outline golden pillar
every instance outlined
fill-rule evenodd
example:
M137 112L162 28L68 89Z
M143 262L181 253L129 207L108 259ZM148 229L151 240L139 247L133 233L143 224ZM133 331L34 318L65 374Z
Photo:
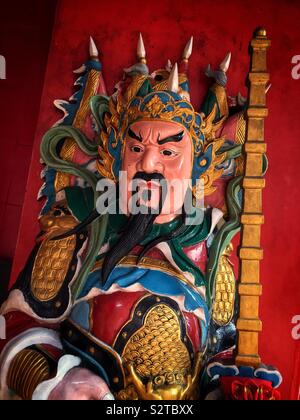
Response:
M262 292L262 287L260 283L260 262L264 256L260 245L261 233L261 226L264 221L262 209L262 191L265 185L263 170L263 156L266 152L266 145L264 141L264 120L268 113L266 105L266 87L270 77L267 71L267 51L271 43L264 29L258 29L251 42L252 56L251 69L249 75L249 103L247 111L247 132L244 151L245 155L245 171L243 183L244 199L241 220L242 229L241 238L241 246L239 254L240 260L240 280L238 289L240 306L239 311L239 318L237 322L238 340L236 364L241 365L258 366L261 361L258 352L258 336L263 324L259 318L259 299Z

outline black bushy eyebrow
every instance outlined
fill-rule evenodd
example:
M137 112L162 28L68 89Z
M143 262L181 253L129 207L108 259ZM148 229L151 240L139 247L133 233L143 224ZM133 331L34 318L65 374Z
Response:
M160 135L158 138L157 143L160 145L162 145L169 142L180 142L182 139L184 135L184 131L183 131L179 133L160 140Z
M142 139L141 134L137 135L130 127L128 130L128 135L132 138L140 142L142 142Z

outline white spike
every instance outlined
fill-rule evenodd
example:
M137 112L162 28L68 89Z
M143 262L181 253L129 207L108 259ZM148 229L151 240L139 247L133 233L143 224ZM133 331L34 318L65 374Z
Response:
M166 68L167 71L171 72L173 65L172 67L172 63L170 59L168 59L167 63L165 68Z
M137 48L137 55L138 59L145 59L146 57L146 52L143 40L142 34L140 32L139 36Z
M89 46L90 56L92 58L98 58L99 54L98 50L94 41L92 37L90 37L90 48Z
M225 74L228 70L230 65L231 59L231 52L229 52L221 63L219 67L221 71L223 71Z
M76 70L73 71L73 73L77 74L81 74L85 72L86 71L86 67L87 66L83 65L81 67Z
M174 92L174 93L178 93L179 89L179 82L178 71L178 67L177 63L175 63L170 74L170 76L168 82L168 90Z
M190 57L192 53L193 45L193 36L192 36L189 41L185 47L183 54L183 59L184 59L188 60Z
M270 89L272 85L273 84L269 83L265 90L266 95Z

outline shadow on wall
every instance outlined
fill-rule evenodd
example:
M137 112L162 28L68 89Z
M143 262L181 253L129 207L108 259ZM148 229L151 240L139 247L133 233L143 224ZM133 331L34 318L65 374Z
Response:
M0 260L0 305L4 301L7 295L8 287L12 263L12 261L8 260Z

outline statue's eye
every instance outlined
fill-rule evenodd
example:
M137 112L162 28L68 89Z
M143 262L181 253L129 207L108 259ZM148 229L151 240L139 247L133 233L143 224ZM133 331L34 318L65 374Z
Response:
M174 151L167 149L165 149L160 152L160 153L165 156L168 157L177 156L177 152L176 154Z
M142 148L140 146L134 145L136 146L132 146L130 150L135 153L140 153L142 152Z

